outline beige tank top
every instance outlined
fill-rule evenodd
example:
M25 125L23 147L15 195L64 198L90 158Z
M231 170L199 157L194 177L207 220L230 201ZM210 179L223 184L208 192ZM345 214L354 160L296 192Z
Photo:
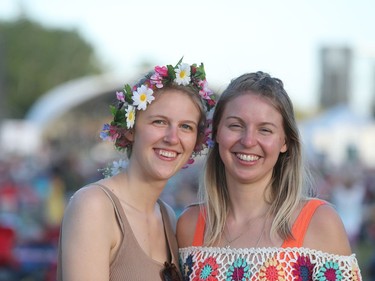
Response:
M123 209L116 195L103 185L98 184L109 198L113 204L117 220L120 228L123 235L123 239L115 258L110 266L110 273L109 280L112 281L136 280L159 281L161 280L160 272L164 266L163 264L150 258L141 248L132 231ZM177 243L169 215L164 202L160 200L157 200L160 206L165 232L166 238L171 254L171 260L178 268L178 248ZM61 272L61 250L59 246L59 258L58 265L57 280L61 281L63 280Z

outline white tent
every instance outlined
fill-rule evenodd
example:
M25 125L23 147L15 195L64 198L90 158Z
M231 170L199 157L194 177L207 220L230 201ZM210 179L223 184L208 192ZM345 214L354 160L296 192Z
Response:
M348 160L348 150L355 150L359 159L364 164L375 168L375 150L373 149L375 142L375 121L371 118L359 115L355 113L346 105L339 105L328 110L316 117L300 123L300 128L307 157L311 160L315 160L315 157L323 155L330 164L339 165Z

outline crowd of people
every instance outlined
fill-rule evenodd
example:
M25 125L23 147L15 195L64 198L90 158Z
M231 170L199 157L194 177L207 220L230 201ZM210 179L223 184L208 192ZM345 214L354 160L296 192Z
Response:
M66 204L73 188L81 185L90 178L96 176L94 173L90 175L86 174L75 166L67 165L68 161L73 161L73 155L66 153L64 158L60 158L58 162L45 155L48 146L44 146L45 152L32 155L20 155L3 153L0 160L0 280L39 280L55 280L56 262L56 253L61 221ZM97 173L98 179L101 174Z

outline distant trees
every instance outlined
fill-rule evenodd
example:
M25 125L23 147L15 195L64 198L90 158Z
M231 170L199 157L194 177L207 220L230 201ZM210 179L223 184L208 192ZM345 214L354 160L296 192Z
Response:
M61 83L69 80L87 75L97 74L102 72L99 61L95 57L93 47L88 43L84 41L77 31L70 31L58 29L49 29L37 23L25 18L12 22L0 22L0 99L1 103L0 108L0 117L22 118L35 100L45 92Z

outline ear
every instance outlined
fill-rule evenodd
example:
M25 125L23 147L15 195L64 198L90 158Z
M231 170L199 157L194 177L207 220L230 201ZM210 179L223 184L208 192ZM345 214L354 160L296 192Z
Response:
M128 130L125 134L125 138L131 142L135 141L134 140L134 133L133 129Z
M280 150L281 153L285 153L288 149L286 142L285 141Z

